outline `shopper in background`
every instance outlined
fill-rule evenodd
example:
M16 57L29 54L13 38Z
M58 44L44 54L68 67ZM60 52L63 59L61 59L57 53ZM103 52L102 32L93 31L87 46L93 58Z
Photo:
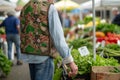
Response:
M23 61L30 63L29 64L31 80L53 80L54 68L53 56L55 55L53 46L52 46L54 42L55 49L56 48L60 55L63 59L63 63L68 65L70 67L71 71L69 72L69 76L74 76L77 74L78 68L76 64L74 63L73 58L71 55L71 51L65 41L64 35L58 13L56 9L52 3L54 2L51 0L31 0L25 5L26 6L22 9L20 17L21 23L21 52L25 54L22 55ZM51 42L52 40L53 42L53 43Z
M65 18L64 22L65 20L64 24L65 28L70 28L71 26L71 21L69 16L67 15L66 14Z
M116 24L116 25L120 26L120 13L118 9L119 8L113 8L112 12L115 17L114 18L112 21L112 24Z
M20 20L16 17L15 16L15 11L14 10L11 10L7 11L7 16L8 16L0 25L0 27L5 27L6 37L7 42L8 46L8 59L11 60L12 56L12 43L14 43L16 48L17 58L17 65L21 65L22 63L20 60L21 51L20 50Z

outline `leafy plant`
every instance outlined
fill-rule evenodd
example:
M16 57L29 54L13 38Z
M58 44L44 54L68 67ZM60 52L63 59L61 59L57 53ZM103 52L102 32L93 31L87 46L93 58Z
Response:
M1 49L0 50L0 70L2 70L2 72L6 75L8 75L11 69L11 64L12 64L10 60L8 60L8 59L5 55Z
M55 60L54 58L54 62L55 68L53 80L60 80L62 75L62 71L61 64L62 59L59 55Z
M111 70L109 71L115 73L120 73L120 69L116 67L112 67L115 69Z
M5 34L5 30L2 26L2 28L0 28L0 34Z
M94 19L90 16L86 16L84 19L84 23L87 24L89 22L93 20Z
M92 53L89 55L85 56L81 56L77 49L73 49L72 51L72 55L74 59L74 60L78 67L78 71L80 75L90 73L92 65L93 66L118 66L119 64L117 60L111 57L109 58L104 58L98 55L96 55L96 60L93 59L93 54Z
M93 47L93 43L91 42L92 38L90 37L82 39L80 38L75 40L69 43L71 44L68 46L73 46L73 49L77 49L83 46L87 46L88 49L91 49Z
M120 26L118 26L114 24L102 23L100 25L99 23L96 27L96 31L101 31L105 33L106 34L108 32L115 33L119 34L120 32Z

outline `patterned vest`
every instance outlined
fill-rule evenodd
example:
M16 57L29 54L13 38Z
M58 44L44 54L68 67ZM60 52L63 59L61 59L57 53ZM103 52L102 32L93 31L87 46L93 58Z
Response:
M21 52L23 53L36 55L45 56L50 56L54 57L56 56L55 51L56 51L54 47L52 42L51 41L50 32L49 34L48 14L50 3L44 1L44 2L35 1L31 1L22 9L20 17L21 23Z

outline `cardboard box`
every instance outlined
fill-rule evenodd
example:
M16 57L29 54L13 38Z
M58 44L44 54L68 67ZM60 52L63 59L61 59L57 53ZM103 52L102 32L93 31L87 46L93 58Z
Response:
M120 73L114 73L109 71L114 70L114 66L94 66L92 67L91 76L91 80L120 80ZM120 69L120 67L116 67L119 69Z

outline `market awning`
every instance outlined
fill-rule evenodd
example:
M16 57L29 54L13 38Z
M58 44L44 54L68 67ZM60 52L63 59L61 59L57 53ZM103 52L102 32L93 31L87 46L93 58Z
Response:
M71 10L77 8L79 8L81 6L75 2L71 0L62 0L60 1L59 1L54 4L55 6L58 10L62 10L66 9L67 10Z
M120 0L95 0L95 9L105 9L103 8L111 9L112 7L116 7L120 6ZM80 5L80 9L92 9L92 0L85 2L81 4Z

